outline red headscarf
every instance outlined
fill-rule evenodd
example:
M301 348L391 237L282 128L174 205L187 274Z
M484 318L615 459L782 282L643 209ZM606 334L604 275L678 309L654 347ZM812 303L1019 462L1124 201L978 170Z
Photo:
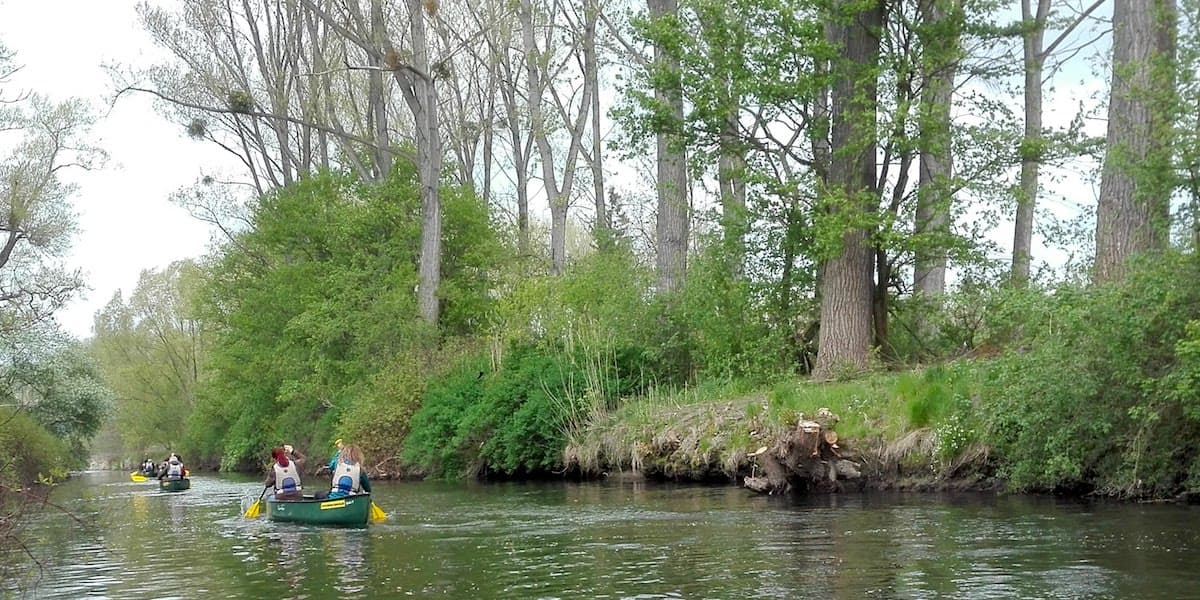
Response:
M286 468L289 463L286 452L282 447L273 448L271 452L274 459L280 466Z

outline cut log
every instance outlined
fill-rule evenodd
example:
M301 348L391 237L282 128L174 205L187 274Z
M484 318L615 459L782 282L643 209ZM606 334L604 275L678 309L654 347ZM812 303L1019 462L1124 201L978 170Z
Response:
M760 493L774 494L797 490L821 489L835 491L839 488L839 479L858 479L862 475L854 463L845 459L838 445L838 435L832 428L839 418L826 408L818 411L817 420L805 419L802 414L794 428L770 446L764 446L747 455L761 470L762 476L754 475L744 479L744 486Z

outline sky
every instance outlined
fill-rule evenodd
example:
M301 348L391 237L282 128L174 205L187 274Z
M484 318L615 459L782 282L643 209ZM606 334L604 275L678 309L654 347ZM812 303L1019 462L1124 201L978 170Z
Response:
M195 181L206 168L229 162L218 150L187 138L182 129L157 114L148 98L126 95L110 107L113 85L102 65L116 63L145 66L162 58L136 21L135 0L0 0L0 42L16 53L15 64L23 66L5 89L37 92L59 101L75 97L91 102L102 116L92 132L92 141L110 153L106 167L90 172L75 170L64 175L79 186L73 198L79 229L73 249L66 259L69 267L81 269L90 288L56 316L64 329L79 338L91 337L94 314L119 291L128 298L144 269L161 269L176 260L204 255L210 238L209 227L169 201L170 193Z

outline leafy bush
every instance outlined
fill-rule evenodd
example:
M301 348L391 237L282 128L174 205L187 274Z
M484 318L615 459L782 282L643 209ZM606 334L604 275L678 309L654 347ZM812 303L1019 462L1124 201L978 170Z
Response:
M431 382L423 403L412 418L410 435L405 440L404 460L432 475L450 478L493 474L506 475L546 473L560 466L570 417L577 409L579 385L585 380L585 374L563 358L562 354L548 355L527 347L508 351L498 369L493 370L488 360L477 358L466 361L443 379Z
M486 324L480 317L490 312L494 285L491 266L503 263L504 249L488 219L487 206L467 190L443 189L443 244L440 331L422 322L415 300L421 229L419 187L411 169L401 165L391 179L381 184L362 184L343 174L316 174L264 197L254 211L253 227L224 248L208 270L201 302L203 319L216 332L207 378L200 384L197 417L223 427L217 441L192 427L189 436L198 449L219 454L223 469L248 468L261 461L268 447L286 442L301 448L326 448L341 423L356 435L368 433L369 414L406 418L406 409L395 411L388 406L394 391L393 369L398 357L423 353L438 343L439 333L478 334ZM400 436L389 449L376 444L372 451L395 455ZM383 444L378 436L369 443Z
M419 470L434 476L451 477L466 476L468 465L478 459L478 446L483 441L472 438L475 432L463 431L461 424L471 407L481 402L484 390L480 379L490 368L486 360L476 358L466 360L441 378L430 381L420 407L412 417L409 434L404 440L402 456L405 462Z
M1120 496L1167 495L1190 485L1199 453L1200 425L1192 412L1197 399L1195 331L1187 325L1200 317L1200 273L1195 256L1170 253L1146 258L1121 283L1085 290L1066 286L1043 298L1041 305L1025 311L1014 333L1014 347L994 364L985 393L989 441L995 446L1012 485L1019 489L1089 489Z
M763 298L769 290L745 277L737 275L730 267L722 246L714 243L690 264L687 280L679 293L664 298L654 307L659 313L656 326L649 339L650 353L657 361L664 381L681 384L705 378L768 380L797 372L798 366L791 328L768 322Z
M66 477L68 467L75 462L70 455L70 450L67 442L57 437L24 412L0 407L0 483L11 488L18 488L46 479L61 479Z
M419 356L411 354L397 357L395 363L384 368L365 385L356 399L343 413L336 429L336 437L355 443L361 447L370 466L379 465L386 470L398 460L403 439L409 434L411 420L426 392L428 373L436 374L445 370L438 365L445 354L426 360Z

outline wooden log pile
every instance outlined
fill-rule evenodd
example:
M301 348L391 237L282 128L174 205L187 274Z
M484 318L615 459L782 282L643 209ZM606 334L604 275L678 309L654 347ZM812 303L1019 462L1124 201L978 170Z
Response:
M794 491L839 491L843 480L855 480L861 477L858 467L839 444L834 426L839 418L826 408L821 408L815 417L808 419L801 415L794 429L779 438L770 446L764 446L749 455L753 465L752 474L744 478L744 486L759 493L778 494Z

